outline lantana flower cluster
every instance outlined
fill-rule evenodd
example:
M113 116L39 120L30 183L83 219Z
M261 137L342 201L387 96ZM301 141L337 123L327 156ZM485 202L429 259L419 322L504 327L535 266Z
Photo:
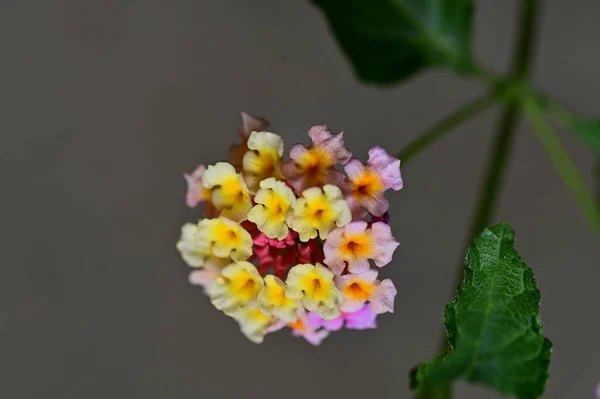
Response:
M342 329L375 329L377 315L393 311L396 288L390 279L378 279L379 269L390 263L398 243L392 235L387 211L389 204L384 195L387 190L400 190L403 186L400 170L400 161L378 146L369 150L366 164L354 157L344 144L343 133L334 134L323 124L309 129L310 145L296 144L289 149L289 159L284 159L284 142L279 135L266 131L270 123L242 112L242 126L238 130L243 142L230 148L230 163L221 162L208 166L200 165L190 174L184 174L187 184L187 206L192 207L202 204L205 217L196 224L184 224L177 247L184 261L194 269L189 278L191 283L202 287L215 307L238 322L243 333L253 342L260 343L266 334L285 328L316 346L331 332Z

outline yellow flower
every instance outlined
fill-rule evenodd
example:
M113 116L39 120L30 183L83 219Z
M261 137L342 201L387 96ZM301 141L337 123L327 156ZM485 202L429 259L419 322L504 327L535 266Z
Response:
M247 216L248 220L256 224L259 230L264 233L267 237L282 240L287 236L289 231L288 226L291 222L293 206L296 200L295 196L290 188L283 182L277 181L273 178L269 178L260 182L260 189L256 194L254 200L257 204L250 211Z
M234 317L238 322L241 328L242 333L250 340L255 343L262 343L267 331L267 328L275 322L275 318L265 314L258 308L251 309L244 309L238 312Z
M255 117L242 111L241 113L242 123L238 130L238 134L242 139L242 143L232 145L229 150L231 163L235 166L237 170L242 170L243 157L248 150L247 144L250 134L254 131L262 131L268 128L269 123L266 119L259 117Z
M264 278L265 286L258 296L258 303L261 310L264 314L276 316L285 322L294 323L297 318L296 310L297 308L297 301L287 298L285 294L286 286L282 280L273 275L268 275Z
M301 300L304 306L307 310L317 312L322 319L329 320L334 319L340 315L340 309L343 299L333 280L334 275L329 269L318 263L316 265L306 264L297 265L291 268L286 281L287 287L285 293L286 297L293 300Z
M224 258L229 257L235 261L242 261L248 259L252 253L252 239L249 233L239 224L224 217L220 217L215 219L203 219L198 224L198 229L195 235L196 245L205 253L209 253L217 257Z
M203 185L208 189L212 189L211 198L212 203L218 210L222 211L221 215L236 221L242 221L246 219L247 212L252 208L252 204L248 190L244 181L231 164L224 162L220 162L216 164L209 166L203 175L202 180Z
M264 286L264 281L253 264L244 261L234 263L226 267L222 271L221 276L216 279L211 288L210 293L211 301L216 308L223 311L227 315L234 316L239 312L245 309L252 309L256 307L257 303L257 296Z
M255 132L250 134L247 144L249 150L244 154L243 161L244 178L252 191L257 190L261 181L267 178L272 177L279 179L283 177L281 173L280 167L283 151L283 140L279 135L268 132Z
M293 216L292 229L299 233L300 240L304 242L317 237L317 232L321 239L325 239L330 231L337 227L345 226L351 219L351 213L347 204L343 199L341 190L337 187L332 185L325 185L322 189L318 187L310 188L302 192L302 197L297 199L293 210L294 212Z
M184 261L191 267L201 267L206 259L210 254L210 250L204 246L198 245L194 236L198 232L197 225L191 223L187 223L182 227L180 238L176 245L176 247L180 253Z
M226 265L230 263L229 258L221 258L212 254L211 248L204 245L199 244L196 238L196 234L198 230L197 224L187 223L182 227L180 238L176 245L176 247L180 253L183 259L189 266L193 267L214 268L220 265Z

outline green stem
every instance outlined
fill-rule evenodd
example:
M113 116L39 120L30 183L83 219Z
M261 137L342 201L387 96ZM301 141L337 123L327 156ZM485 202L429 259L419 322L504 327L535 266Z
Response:
M529 75L531 71L532 49L533 49L538 20L538 13L540 6L541 0L523 0L522 5L519 29L519 34L517 40L517 46L514 58L513 69L513 73L515 78L524 82L528 80Z
M596 187L596 199L598 207L600 207L600 157L597 157L595 161L595 166L594 175Z
M470 118L482 112L492 106L495 101L493 95L486 95L486 96L478 98L466 104L447 117L443 119L423 133L420 137L409 143L397 156L405 165L407 161L416 156L431 144L447 134L455 128Z
M594 229L600 239L600 210L597 205L593 194L588 189L577 168L570 159L568 153L561 143L558 137L551 127L544 118L542 113L538 106L535 102L530 100L525 103L525 108L526 114L532 125L540 141L541 141L565 184Z
M514 95L505 100L498 126L497 133L492 143L491 154L488 162L479 194L478 205L468 234L467 241L468 245L475 236L490 224L498 199L504 175L520 117L520 107L518 95ZM532 53L537 22L537 17L540 0L522 0L522 5L515 54L510 78L513 86L518 87L527 85L528 80L531 69ZM420 396L420 399L430 398L451 399L453 395L452 385L447 386L443 384L435 388L437 391L426 396ZM463 269L462 261L458 271L456 286L462 281ZM447 342L445 337L442 344L442 351L447 351Z
M479 193L476 211L469 229L467 239L467 246L471 243L472 239L491 223L494 211L496 207L511 149L519 120L520 114L518 103L512 101L503 108L499 121L497 133L491 146L492 150L486 168L483 181ZM462 260L457 278L456 285L462 280Z
M509 156L520 117L520 107L517 95L505 102L498 126L497 133L492 144L492 152L487 165L479 195L477 209L467 236L467 244L486 227L490 224L496 206ZM523 0L518 37L512 71L514 81L526 85L531 68L532 52L537 19L536 17L539 6L539 0ZM462 267L461 267L459 279L462 278Z

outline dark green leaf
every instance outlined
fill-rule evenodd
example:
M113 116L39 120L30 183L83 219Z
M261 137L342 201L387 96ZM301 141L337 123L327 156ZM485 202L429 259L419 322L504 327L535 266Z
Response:
M522 399L534 399L542 396L547 380L552 344L544 336L539 318L540 296L532 271L523 261L514 249L514 232L507 224L499 224L486 230L477 237L467 253L464 279L458 289L454 299L446 308L444 320L449 351L413 370L411 385L424 398L426 392L458 379L486 385L502 393Z
M468 69L471 65L471 41L473 0L313 0L324 12L335 35L344 51L350 59L358 76L366 82L386 84L400 81L427 67L441 66L454 68L460 71Z

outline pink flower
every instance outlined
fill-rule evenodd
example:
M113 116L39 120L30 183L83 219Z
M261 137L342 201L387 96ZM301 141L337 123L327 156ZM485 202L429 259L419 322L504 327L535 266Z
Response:
M343 180L343 176L340 171L335 169L336 163L346 164L351 156L351 152L344 146L343 133L335 135L331 133L325 125L312 126L308 133L312 140L312 144L308 148L301 144L294 145L289 152L290 160L282 162L282 172L297 194L299 194L307 188L327 184L339 185Z
M292 334L295 336L299 336L304 337L307 341L313 345L317 346L321 344L322 340L326 338L329 334L329 331L323 329L319 329L319 326L315 326L314 321L309 318L309 314L303 309L299 308L297 313L299 317L295 323L288 323L288 326L293 329Z
M313 329L323 328L329 331L337 331L344 327L344 323L346 329L355 329L359 330L368 329L374 329L377 327L376 320L378 314L373 311L370 304L365 304L362 308L357 311L349 313L343 311L338 318L331 320L324 320L315 312L310 312L308 315L309 323Z
M242 139L242 143L231 145L229 151L231 163L235 166L237 170L241 170L243 161L244 154L248 151L247 143L250 135L253 131L263 131L268 128L269 122L265 119L261 117L254 117L242 111L241 114L242 122L238 130L238 134Z
M307 263L314 264L319 263L324 264L324 255L320 244L317 239L312 239L305 243L299 242L297 245L298 252L299 254L298 263Z
M373 147L369 152L369 159L366 165L363 165L361 161L357 159L352 159L345 165L344 169L348 176L349 186L349 193L346 200L353 211L355 218L361 218L364 214L364 207L372 214L376 216L381 216L389 209L389 203L383 194L387 189L400 190L403 185L400 169L400 160L393 157L380 147Z
M253 131L262 131L268 128L269 124L270 124L265 118L252 116L243 111L241 113L242 123L238 129L238 134L243 138L248 138Z
M344 316L343 312L339 317L331 320L325 320L320 317L317 312L308 312L308 319L311 326L316 329L320 328L324 328L329 331L336 331L340 330L343 326L344 322Z
M282 240L268 238L265 234L254 229L253 234L254 254L258 259L259 265L263 266L268 265L272 265L283 262L284 258L281 256L290 253L294 254L293 258L296 259L295 251L286 251L286 249L295 246L296 244L297 233L290 231L288 235Z
M184 177L187 183L186 205L193 209L200 203L204 203L203 213L206 218L213 218L219 216L219 211L214 206L211 200L211 196L212 190L203 186L202 182L202 178L206 169L205 165L200 165L190 174L184 173Z
M205 294L208 295L211 287L214 282L220 275L220 271L217 271L209 269L201 269L190 272L189 276L189 280L190 284L194 285L198 285L202 287Z
M190 174L184 173L184 177L187 183L187 187L186 202L187 206L191 208L195 207L198 203L206 201L210 199L211 190L207 188L202 185L202 177L206 169L206 165L200 165Z
M365 329L375 329L377 326L376 321L377 313L374 312L370 304L365 304L362 309L361 309L356 312L350 313L344 313L346 322L346 329L356 329L360 330Z
M253 243L258 246L264 246L268 245L275 248L283 248L290 247L295 245L295 239L299 236L295 231L290 231L286 237L282 240L280 240L269 238L263 233L260 233L257 237L253 239Z
M394 301L397 291L392 281L388 279L381 281L377 280L378 270L371 269L359 274L349 274L335 277L335 282L344 299L343 303L341 307L341 311L346 313L355 312L362 308L367 301L371 304L372 310L376 313L383 313L388 312L393 313L394 309Z
M209 296L210 289L215 280L221 275L221 271L232 262L228 259L222 259L213 257L209 257L204 263L201 269L190 272L189 277L189 282L193 285L197 285L202 287L205 294Z
M275 263L275 258L271 251L271 247L267 245L263 246L254 246L254 255L257 257L259 266L271 266Z
M362 273L370 268L369 259L373 259L376 265L379 267L385 266L391 261L393 253L399 244L392 235L390 226L382 222L373 223L369 229L366 221L356 221L350 223L343 227L336 229L329 233L324 245L325 262L335 274L340 275L347 266L349 273Z

